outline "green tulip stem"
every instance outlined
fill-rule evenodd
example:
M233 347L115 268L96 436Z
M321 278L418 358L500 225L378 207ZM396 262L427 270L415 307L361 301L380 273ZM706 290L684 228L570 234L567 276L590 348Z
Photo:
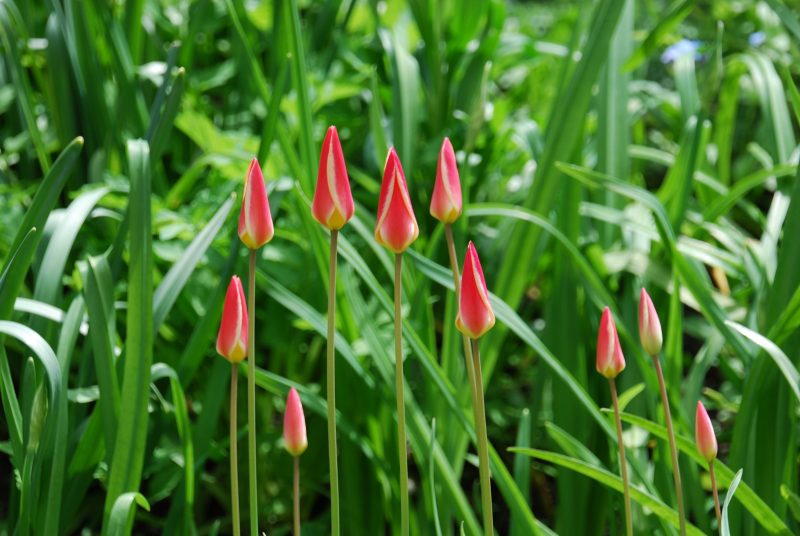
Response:
M249 496L250 532L251 536L258 536L257 478L256 433L255 400L255 294L256 250L250 250L249 261L248 296L248 390L247 394L248 408L248 443Z
M620 414L617 392L614 378L609 378L610 389L611 393L615 417L616 426L619 449L619 460L621 477L623 482L624 507L625 511L626 531L627 536L633 536L632 521L632 516L630 494L630 486L627 469L627 465Z
M402 325L401 296L402 280L401 276L402 266L402 253L396 253L395 258L394 301L395 310L394 315L395 360L396 370L396 392L398 435L398 442L400 477L400 498L401 536L409 536L409 510L407 454L404 391L403 357L402 348Z
M327 401L328 443L330 480L331 514L331 536L340 536L339 505L338 465L337 456L336 421L335 386L335 303L338 230L332 230L330 234L330 253L328 299L327 340Z
M483 512L484 534L490 536L494 536L491 490L491 481L488 450L488 440L485 413L482 373L480 360L479 343L477 339L472 339L472 356L475 380L476 400L476 435L479 458L479 468L481 488L481 496Z

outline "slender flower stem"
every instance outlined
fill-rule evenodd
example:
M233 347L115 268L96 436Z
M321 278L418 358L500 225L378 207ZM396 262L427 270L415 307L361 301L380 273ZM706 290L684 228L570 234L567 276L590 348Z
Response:
M614 378L609 378L610 389L611 393L614 410L619 447L620 469L623 486L626 526L626 532L627 536L633 536L632 523L632 517L630 497L629 484L625 451L617 392Z
M294 536L301 536L300 519L300 491L299 487L300 481L300 473L299 456L294 456L294 473L293 496L293 508Z
M335 391L335 300L338 230L332 230L330 234L330 254L328 300L327 343L327 398L328 438L331 508L331 536L339 536L340 531L339 512L339 495L336 426Z
M462 333L462 340L464 349L465 363L469 381L474 420L477 432L479 422L485 423L483 412L483 398L482 377L480 391L476 384L476 369L480 369L480 360L473 361L473 351L469 336ZM457 303L460 301L460 277L451 224L445 224L445 231ZM488 474L488 452L485 458L479 455L480 471L484 472L482 468L485 464ZM485 488L489 490L489 518L491 518L491 505L490 488L481 479L482 495ZM476 445L480 453L481 447L480 434L476 432ZM484 508L484 517L487 518L487 512Z
M249 490L250 536L258 536L257 480L256 453L256 430L255 407L255 285L256 259L256 250L250 250L249 263L248 294L248 395L248 432L249 446L248 450Z
M674 483L676 492L681 536L686 536L685 511L684 507L682 489L678 456L669 403L663 373L658 356L653 354L652 358L656 371L660 388L660 394L664 410L667 429L673 469Z
M721 516L720 503L719 502L718 491L713 462L712 460L709 464L709 471L710 475L715 508L716 517L718 522L718 529L721 535L722 533Z
M450 263L453 277L456 299L456 306L457 308L460 300L460 276L451 223L444 225ZM477 394L475 386L474 373L474 369L472 361L472 353L470 341L468 335L462 334L462 340L464 349L465 363L466 369L468 373L473 411L475 411L477 406Z
M241 535L240 526L239 493L238 474L237 418L238 367L238 365L232 362L231 373L230 402L230 409L229 413L230 423L230 445L229 449L231 482L231 502L233 525L233 534L237 536Z
M488 451L488 441L485 414L482 374L479 349L479 343L477 339L472 339L472 357L475 376L476 403L476 421L477 443L479 458L479 467L481 487L481 494L483 513L484 532L485 536L494 536L491 491L491 481Z
M396 394L398 425L398 441L400 476L400 502L401 524L401 536L409 536L409 515L408 474L404 394L402 339L402 327L401 294L402 281L401 277L402 267L402 253L397 253L395 258L394 298L395 308L394 328L396 372Z

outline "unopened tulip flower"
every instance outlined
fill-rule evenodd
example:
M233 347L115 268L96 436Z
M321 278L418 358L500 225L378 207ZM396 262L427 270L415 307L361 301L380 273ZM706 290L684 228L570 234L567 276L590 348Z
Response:
M231 362L230 414L230 448L229 455L231 479L231 508L234 531L235 535L240 533L239 492L238 486L237 409L238 375L238 365L248 354L248 316L242 284L240 279L234 275L231 279L226 294L216 345L217 352Z
M354 215L354 205L343 154L337 131L334 126L329 126L321 148L317 182L312 207L312 215L317 221L330 230L330 253L328 303L327 348L327 405L330 497L331 527L332 536L340 535L337 440L336 435L335 365L335 299L338 232Z
M247 304L249 316L248 333L248 353L251 357L248 364L247 402L248 406L248 451L250 531L250 536L259 536L258 524L256 451L257 447L255 409L255 360L254 356L255 352L255 281L257 250L263 246L273 238L274 230L265 184L261 168L257 160L253 157L246 177L241 211L238 226L238 236L249 249L248 294Z
M283 435L287 451L293 456L299 456L305 451L308 445L307 441L305 420L302 406L299 395L293 386L289 391L286 403L286 408L283 425Z
M623 484L624 505L625 509L626 532L627 536L632 536L633 532L629 485L620 411L616 387L615 378L625 369L625 363L615 323L609 307L605 307L602 314L598 332L596 359L596 368L599 373L608 379L612 398L619 450L619 457L621 477Z
M274 231L266 189L262 172L257 159L252 159L246 178L238 227L238 234L243 243L251 250L257 250L272 239Z
M721 513L714 467L714 461L717 457L718 447L716 437L711 420L702 402L698 401L696 410L695 429L696 442L698 450L708 464L715 507L715 511L718 523L721 529Z
M612 379L625 369L625 362L615 324L610 309L605 307L602 314L598 334L596 360L596 368L599 373L607 378Z
M408 469L406 437L402 340L402 254L417 237L419 232L402 167L394 148L390 148L385 165L380 194L375 234L376 241L395 253L394 288L394 332L395 354L395 384L398 430L398 449L400 473L400 536L408 536L410 530L408 484Z
M701 401L697 402L695 428L696 442L698 450L707 462L711 462L717 457L718 446L713 426L708 414Z
M639 310L639 315L638 313L640 341L645 351L651 356L658 355L661 350L663 340L661 327L658 315L651 299L646 290L642 288L640 293Z
M419 234L419 230L411 202L402 166L394 148L391 148L386 161L380 193L378 209L378 218L375 229L375 237L377 241L395 253L402 253L415 241Z
M495 323L495 317L489 299L489 295L479 257L473 243L470 241L467 250L461 276L461 290L459 307L455 326L463 333L474 339L479 338L491 329Z
M458 330L471 339L472 366L474 373L476 435L479 458L479 468L484 527L485 536L494 536L491 491L491 474L490 474L482 374L478 339L495 325L495 317L489 301L489 295L479 257L473 243L469 241L461 276L459 307L455 324Z
M300 513L299 490L300 474L299 457L307 448L307 441L305 421L302 405L297 390L293 386L288 394L284 419L283 435L286 449L294 457L293 501L294 536L300 536Z
M445 138L440 149L435 183L430 206L430 212L433 217L446 224L455 222L462 213L462 196L458 170L452 145L449 139Z
M317 221L330 230L337 230L342 228L352 217L354 213L354 204L351 192L343 154L337 131L335 126L330 126L328 130L322 146L318 171L318 178L312 205L312 215Z
M226 359L233 363L240 363L247 355L248 331L248 318L244 293L241 281L235 274L229 283L223 307L222 319L220 325L216 345L217 352Z
M686 536L685 508L684 507L678 453L664 377L659 358L659 354L662 347L662 333L659 318L652 301L646 290L643 287L640 293L639 310L639 325L640 341L644 350L651 356L659 383L660 393L665 415L665 422L667 428L673 473L673 478L676 491L680 532L681 536Z

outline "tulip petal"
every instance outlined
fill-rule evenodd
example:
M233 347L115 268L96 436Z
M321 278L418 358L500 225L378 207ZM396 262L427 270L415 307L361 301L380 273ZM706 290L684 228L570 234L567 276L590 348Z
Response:
M245 299L242 285L240 280L237 276L233 276L227 290L223 308L223 312L217 339L216 348L218 353L233 363L238 363L246 357L248 337L248 320Z
M430 205L430 214L444 223L451 223L457 220L462 211L462 197L460 181L454 152L449 139L445 138L442 144L438 159L436 179Z
M610 309L605 307L602 315L598 332L598 336L596 360L596 369L599 373L607 378L614 378L623 371L626 365L619 340L618 333Z
M273 224L263 175L258 161L254 158L251 162L246 178L238 227L238 234L243 243L251 250L258 249L271 240L274 234Z
M717 457L718 447L716 437L711 420L701 401L697 402L695 428L696 442L698 450L708 463L712 461Z
M332 230L339 229L352 218L355 211L343 154L336 127L330 126L322 146L318 171L318 178L312 208L312 214L316 220L326 227Z
M403 253L418 236L419 231L401 164L393 148L391 148L388 155L381 187L378 211L379 216L375 227L375 237L378 242L396 253Z
M489 296L479 257L473 243L469 242L462 272L459 309L456 320L456 325L458 329L471 338L479 338L495 325L495 317L489 300Z
M301 401L296 389L292 387L289 392L287 399L284 420L283 434L286 448L293 456L298 456L302 454L308 446L304 414Z

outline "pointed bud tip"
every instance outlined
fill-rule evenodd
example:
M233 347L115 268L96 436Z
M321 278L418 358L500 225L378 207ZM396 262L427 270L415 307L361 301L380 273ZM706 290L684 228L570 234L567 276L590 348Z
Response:
M640 341L644 349L649 355L654 356L658 355L661 350L663 342L662 332L659 318L651 298L644 287L640 292L639 310L638 313Z
M299 394L294 387L291 387L288 394L286 404L286 410L284 416L284 428L283 433L286 450L293 456L300 456L308 447L304 414Z
M457 329L472 339L480 338L494 326L496 319L489 299L489 295L478 253L471 240L468 245L461 276L461 284L459 300L459 307L456 320Z
M614 320L610 309L607 305L603 310L598 331L596 362L596 370L605 377L610 379L614 378L624 370L625 366L625 362Z
M716 437L711 420L702 402L698 400L696 411L695 432L697 448L706 461L710 463L717 457L718 447Z

